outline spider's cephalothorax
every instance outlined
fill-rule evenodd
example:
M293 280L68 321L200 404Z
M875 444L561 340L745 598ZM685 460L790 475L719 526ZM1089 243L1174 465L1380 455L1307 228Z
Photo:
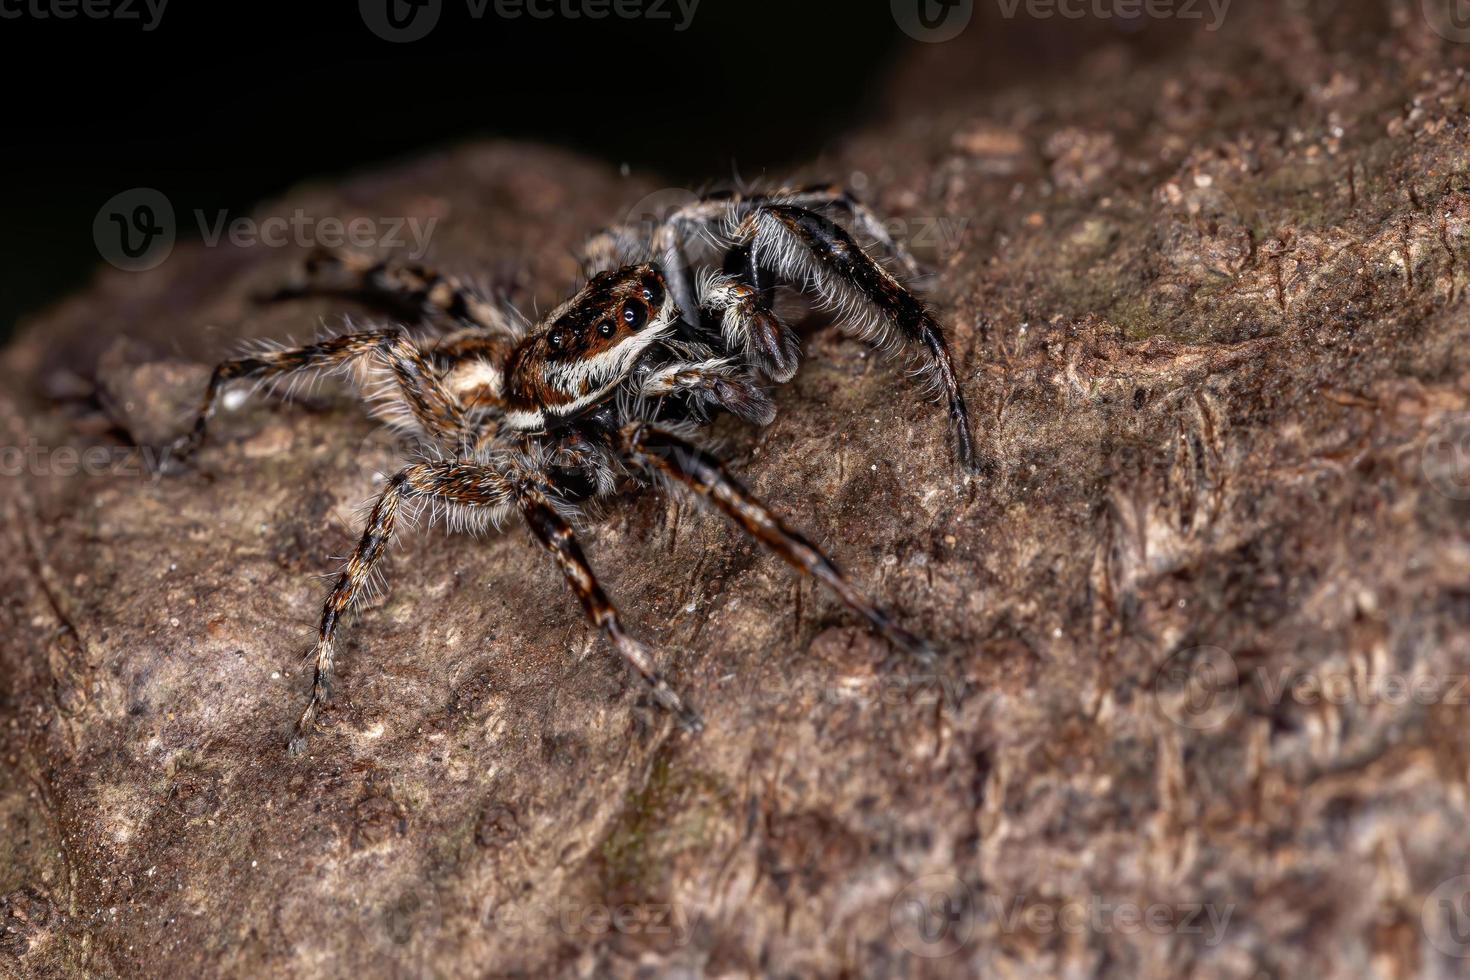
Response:
M668 336L680 316L660 272L649 264L599 273L576 296L550 315L546 328L533 333L516 346L506 364L505 425L531 432L577 416L606 398L626 378L651 345Z
M282 296L328 290L352 292L417 313L427 328L416 334L400 326L340 334L303 347L264 349L220 364L212 375L194 427L174 447L175 459L199 447L222 387L244 378L269 385L308 372L353 367L378 417L417 438L424 452L387 481L365 520L362 537L325 601L315 646L313 691L290 744L299 752L327 697L341 618L361 596L406 510L426 503L458 526L482 527L518 513L536 541L554 558L589 619L650 686L656 700L692 729L702 723L657 673L651 653L628 634L588 564L570 524L584 506L631 488L660 484L680 488L709 503L798 571L818 579L897 647L927 658L931 650L848 581L819 549L773 514L689 435L721 410L761 426L776 414L764 384L791 379L801 353L797 335L773 312L773 291L780 285L806 292L835 311L838 325L879 346L902 349L945 400L958 463L965 477L976 468L967 413L943 334L932 313L897 276L873 258L830 214L839 211L911 276L916 265L868 210L837 188L806 188L759 195L715 194L676 211L650 231L618 226L593 236L586 249L588 283L532 328L456 278L413 264L382 262L352 254L314 256L306 265L306 279ZM693 253L716 242L718 264Z

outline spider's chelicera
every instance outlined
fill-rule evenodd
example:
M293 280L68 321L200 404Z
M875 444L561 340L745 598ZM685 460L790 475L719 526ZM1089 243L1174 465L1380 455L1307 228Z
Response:
M362 595L406 510L424 504L456 526L480 528L518 513L536 542L554 558L589 620L649 685L656 701L696 731L703 723L662 678L648 649L629 635L580 548L571 524L588 505L634 488L664 484L703 499L801 573L819 580L898 648L927 659L931 649L846 579L822 552L763 505L692 437L721 410L757 425L769 424L776 411L764 385L789 380L798 368L800 341L772 309L777 287L796 288L832 310L836 324L878 347L902 350L945 402L958 465L967 478L976 469L967 413L943 334L931 310L834 219L840 214L909 279L917 272L913 260L865 207L839 188L805 188L765 194L722 193L680 208L651 228L617 226L593 236L583 253L590 282L531 328L458 278L417 266L347 254L314 256L294 294L322 291L355 293L415 311L434 331L396 327L344 333L306 346L264 349L221 363L213 372L195 426L173 446L175 459L199 447L222 388L241 379L269 384L307 373L354 366L378 418L416 437L423 450L387 481L366 518L361 538L325 601L314 651L314 684L289 746L300 752L328 696L341 619Z

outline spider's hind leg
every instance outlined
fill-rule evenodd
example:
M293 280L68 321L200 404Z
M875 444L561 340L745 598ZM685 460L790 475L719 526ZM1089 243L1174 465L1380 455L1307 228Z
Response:
M901 348L911 355L919 372L934 386L947 403L950 430L958 465L967 477L978 472L967 410L944 334L931 310L895 277L867 254L846 230L821 215L801 207L779 204L759 207L741 222L735 233L735 248L749 248L751 266L771 269L785 282L812 289L838 313L838 324L879 348Z
M403 318L473 325L491 332L515 336L519 329L501 308L475 286L461 278L414 261L383 258L343 249L316 249L301 264L292 281L280 289L261 297L267 303L314 295L331 295L351 297L384 307Z
M525 495L521 503L522 514L534 537L555 559L569 586L581 605L588 621L602 631L614 649L648 684L655 700L678 719L681 726L696 733L703 728L703 721L697 713L685 705L678 695L656 671L649 650L625 632L615 607L598 582L569 524L556 511L545 496L533 491Z
M897 624L890 615L844 577L835 564L803 535L787 526L728 472L720 460L672 432L642 423L634 423L622 431L623 449L637 466L652 475L664 477L712 504L756 540L801 573L816 579L832 590L839 599L897 647L927 662L936 656L928 643Z
M455 459L412 464L391 478L371 510L357 546L325 600L313 655L314 675L311 697L298 722L289 746L293 753L301 752L329 695L330 683L336 660L336 637L342 618L359 600L389 544L406 505L425 501L470 524L493 523L518 508L536 540L554 557L589 620L605 634L615 651L649 683L656 701L676 716L683 726L697 731L703 723L656 672L648 650L625 632L616 609L598 583L568 523L556 511L545 491L545 474L513 458L503 458L493 464L471 459Z

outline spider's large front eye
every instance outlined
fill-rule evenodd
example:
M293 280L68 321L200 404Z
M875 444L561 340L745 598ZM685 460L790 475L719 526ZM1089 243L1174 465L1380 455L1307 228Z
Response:
M553 350L559 350L563 347L565 340L563 333L559 330L553 330L547 337L548 343Z
M621 312L621 318L624 325L630 330L636 331L644 326L648 319L648 308L642 304L631 300L624 303Z

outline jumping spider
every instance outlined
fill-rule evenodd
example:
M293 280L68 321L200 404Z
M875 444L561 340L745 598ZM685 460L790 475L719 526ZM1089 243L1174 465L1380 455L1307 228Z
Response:
M865 207L839 188L809 187L764 194L717 193L674 211L651 229L619 225L595 235L583 250L587 285L531 328L461 280L429 269L351 254L315 255L291 295L320 291L357 293L414 310L421 319L453 327L433 335L393 327L338 335L302 347L262 349L216 366L192 430L172 447L176 459L199 447L222 388L242 379L271 384L307 371L356 367L376 416L419 440L423 453L389 479L370 510L358 545L325 600L315 647L313 690L289 745L300 752L328 695L340 620L362 595L406 508L426 502L456 526L480 529L518 511L536 541L553 556L588 618L650 686L655 700L694 731L703 723L658 674L648 649L628 635L582 552L571 524L589 504L656 483L682 488L705 500L801 573L818 579L897 647L925 658L931 649L850 583L815 545L786 525L689 436L720 410L756 425L769 424L776 412L762 382L787 382L798 368L799 339L772 309L778 283L806 292L834 311L837 324L880 348L906 347L916 367L945 400L958 464L965 477L976 469L967 413L943 334L931 311L831 217L840 212L910 277L917 271L914 261Z

